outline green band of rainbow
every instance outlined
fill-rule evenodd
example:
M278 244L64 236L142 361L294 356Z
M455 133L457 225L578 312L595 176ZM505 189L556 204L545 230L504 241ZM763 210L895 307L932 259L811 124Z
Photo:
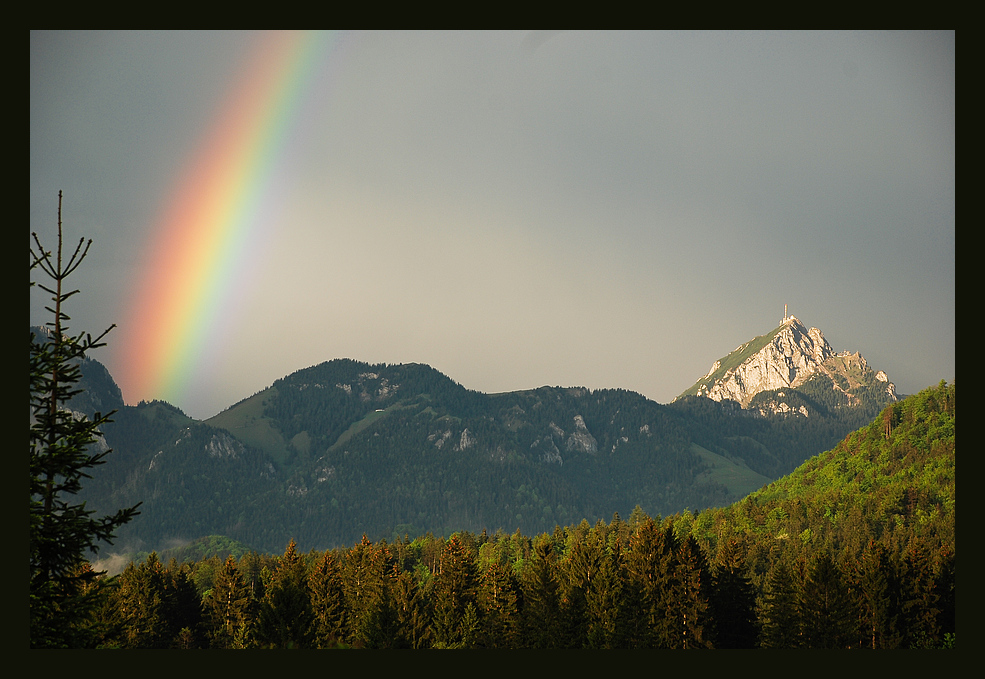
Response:
M135 285L128 315L120 327L123 337L120 384L129 401L160 398L177 405L207 364L208 346L221 348L235 295L246 285L248 253L272 228L270 218L277 199L274 180L286 144L291 139L297 112L315 70L323 63L336 35L318 32L275 32L261 34L240 82L232 88L194 158L187 165L161 216L152 227L153 238L145 258L143 278Z

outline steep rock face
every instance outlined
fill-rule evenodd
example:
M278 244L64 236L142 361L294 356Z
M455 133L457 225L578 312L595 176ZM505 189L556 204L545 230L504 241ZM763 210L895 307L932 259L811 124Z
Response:
M833 355L834 351L817 328L806 329L799 320L791 316L786 319L778 333L760 350L711 384L702 386L697 393L717 401L731 399L745 406L755 394L765 391L798 386L817 371L826 359Z
M851 376L873 372L858 353L836 353L818 328L807 329L795 316L788 316L772 333L743 344L726 357L714 363L710 371L685 393L708 397L717 401L734 400L746 408L754 396L765 391L799 387L818 373L826 374L833 381L833 388L847 393L851 402L850 388L862 383ZM895 387L881 370L874 378L887 384L886 391L891 400L896 400Z
M574 431L568 438L566 442L566 450L571 451L582 452L593 455L597 454L598 448L597 441L588 430L583 417L577 414L574 418Z

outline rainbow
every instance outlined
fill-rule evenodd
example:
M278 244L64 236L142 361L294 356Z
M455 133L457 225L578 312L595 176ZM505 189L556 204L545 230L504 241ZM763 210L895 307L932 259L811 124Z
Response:
M250 257L255 256L271 224L272 203L277 201L276 176L295 125L298 110L314 73L325 60L337 37L330 32L273 32L260 34L243 70L243 78L229 90L218 113L151 228L152 236L141 268L142 279L137 282L120 330L123 338L118 369L120 385L129 402L162 398L178 406L193 384L210 365L209 353L221 350L221 337L237 300L247 281Z

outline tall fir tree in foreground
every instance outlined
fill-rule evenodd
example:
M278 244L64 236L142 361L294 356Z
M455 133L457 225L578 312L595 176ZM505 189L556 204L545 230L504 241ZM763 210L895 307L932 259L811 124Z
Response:
M497 562L489 564L482 574L480 596L479 600L482 618L481 646L491 648L513 648L519 644L521 632L521 619L520 614L522 606L520 579L511 567Z
M677 553L677 566L673 574L673 581L676 588L676 600L671 611L671 616L677 629L672 647L685 649L714 648L715 624L711 608L712 582L710 571L704 552L691 533L687 534L680 541Z
M672 588L672 576L676 561L677 541L671 527L664 529L648 517L638 522L630 540L626 563L628 579L631 595L637 602L631 622L631 646L637 648L672 648L675 635L673 620L669 613L677 596Z
M468 648L475 645L479 631L479 602L480 578L474 557L462 542L459 534L453 534L448 541L440 562L440 567L435 580L434 599L435 603L434 618L434 629L436 646L444 648Z
M798 603L800 595L800 582L795 571L786 560L780 559L774 563L766 577L760 614L762 629L760 640L762 648L797 648L801 646L801 624L798 609Z
M525 645L535 648L551 648L556 646L562 634L563 619L561 615L562 593L559 581L559 570L556 553L550 541L542 539L534 543L534 554L522 580L522 593L524 604L521 619Z
M849 648L858 638L858 614L841 572L828 553L822 552L812 559L800 592L799 609L803 644L809 648L826 649Z
M30 643L32 647L76 647L92 645L92 619L102 588L94 584L99 573L85 567L87 555L96 553L101 542L111 543L115 530L137 515L137 505L97 519L83 502L73 502L90 470L102 463L109 450L94 452L93 447L101 437L100 427L109 422L111 414L95 413L92 420L70 410L66 404L82 391L76 387L81 378L80 362L90 350L98 348L113 326L94 338L87 333L71 336L64 305L78 290L66 291L66 279L77 270L87 255L92 241L81 240L70 257L64 259L61 209L62 195L59 191L57 248L54 253L45 249L34 232L30 266L32 288L37 268L51 281L46 285L38 283L38 287L51 295L52 306L45 307L54 317L46 324L47 338L38 338L30 332L30 426L29 553Z
M293 538L283 555L261 602L257 624L257 640L262 648L289 648L302 649L313 647L316 631L316 618L312 606L305 557L297 552Z
M742 543L732 538L720 544L713 572L712 614L716 622L716 648L754 648L758 646L759 634L755 610L755 590L747 573Z
M250 591L241 574L232 555L229 555L215 579L211 593L205 602L211 646L215 648L243 648L255 622L254 603L250 596Z
M347 610L345 604L345 597L342 568L339 558L330 550L326 550L309 575L309 584L313 612L315 619L315 643L320 648L330 648L340 644L344 637L347 624Z

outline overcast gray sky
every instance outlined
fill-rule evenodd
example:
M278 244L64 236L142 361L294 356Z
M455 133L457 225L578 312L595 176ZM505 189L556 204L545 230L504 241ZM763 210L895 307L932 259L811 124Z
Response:
M74 277L73 329L96 331L116 322L107 347L95 353L121 383L127 402L163 397L194 417L206 418L300 368L343 356L373 363L425 362L469 388L493 393L553 385L633 389L662 404L671 400L738 345L779 325L784 305L807 325L820 328L835 349L857 351L908 394L955 375L955 33L656 33L642 32L344 33L321 36L322 49L305 69L279 144L270 151L252 227L224 272L228 295L205 305L186 381L167 393L138 393L123 357L135 341L133 296L149 270L155 234L195 160L221 130L232 89L252 78L250 59L272 36L250 33L31 32L31 229L53 243L58 190L65 192L64 220L69 238L93 237L91 256ZM45 322L42 297L32 292L31 323Z

